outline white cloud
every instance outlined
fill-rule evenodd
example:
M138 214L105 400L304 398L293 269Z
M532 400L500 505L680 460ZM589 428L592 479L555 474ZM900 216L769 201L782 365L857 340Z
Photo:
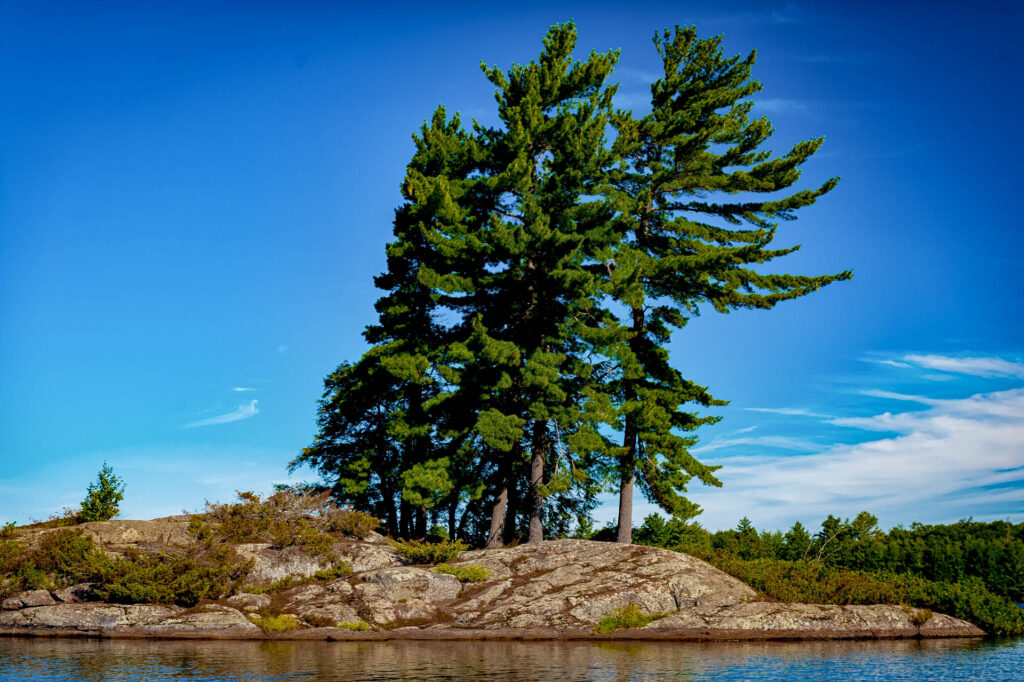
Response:
M200 420L186 424L184 428L190 428L220 424L233 422L249 418L256 415L259 411L256 406L259 400L253 400L247 405L241 405L235 410L229 413L205 419Z
M801 408L771 408L749 407L743 409L751 411L776 414L790 416L800 416L818 418L831 418L831 415L824 414Z
M909 354L902 359L928 369L984 377L1011 377L1024 379L1024 363L1008 361L997 357L955 357L932 354L928 355Z
M903 362L896 361L888 359L869 359L868 361L874 362L892 367L908 369L912 367L910 364Z
M704 445L690 449L694 453L707 452L741 445L745 445L801 451L812 451L820 448L821 444L804 439L782 436L760 436L758 437L747 437L716 439Z
M769 113L780 113L803 112L808 110L808 105L803 102L795 100L783 98L769 98L765 99L755 100L754 107Z
M234 387L233 386L232 391L237 392L247 392L256 390L254 388L244 387Z
M785 526L798 518L806 522L831 513L845 515L866 509L899 522L919 521L940 522L966 516L998 515L995 504L1007 505L1019 499L1024 480L1024 388L976 395L961 399L943 400L876 391L875 396L926 404L927 409L862 417L831 419L833 425L897 434L856 444L841 444L804 455L728 458L714 462L726 465L718 474L725 485L720 493L695 488L691 497L707 510L701 521L710 527L730 527L744 514L766 528ZM1005 486L997 492L988 492L992 486Z

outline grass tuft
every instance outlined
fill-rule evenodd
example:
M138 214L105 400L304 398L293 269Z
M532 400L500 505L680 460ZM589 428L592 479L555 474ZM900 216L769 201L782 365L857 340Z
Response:
M301 627L301 623L293 616L289 614L281 615L265 615L255 618L253 622L266 632L284 632L294 630Z
M439 573L454 575L459 581L464 583L473 582L480 582L485 580L489 577L491 570L484 566L475 565L455 566L445 563L441 563L436 566L434 570Z

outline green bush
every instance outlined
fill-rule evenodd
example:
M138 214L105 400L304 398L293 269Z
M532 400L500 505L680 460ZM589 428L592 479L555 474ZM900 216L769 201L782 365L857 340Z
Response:
M266 615L257 617L253 622L259 627L266 632L282 632L294 630L301 627L301 623L293 616L289 614L281 615Z
M601 618L594 628L595 634L607 634L622 629L643 627L665 615L660 613L647 613L637 603L629 602L615 609Z
M93 592L99 599L115 603L151 603L174 604L189 607L196 605L201 599L218 599L237 592L254 565L253 559L242 561L228 546L178 554L164 553L141 555L133 554L111 561L92 579L99 584Z
M81 503L81 508L77 515L77 522L104 521L112 519L119 513L119 504L124 498L124 481L114 474L113 469L105 462L98 475L96 483L88 485L86 498Z
M231 543L267 542L282 547L299 547L311 555L329 558L333 556L331 549L335 539L331 533L361 536L369 535L379 524L379 520L365 513L337 508L326 494L315 495L284 488L264 499L252 492L238 492L239 502L231 504L207 503L205 513L194 516L190 523L190 531L197 540L213 537Z
M356 631L368 631L369 627L367 623L360 621L358 622L342 622L337 624L337 627L349 630Z
M477 565L455 566L445 563L441 563L436 566L434 570L440 573L454 575L461 582L478 582L486 580L489 576L491 571L489 568Z
M676 549L699 557L746 583L768 598L786 602L841 604L903 604L947 614L973 623L992 635L1024 635L1024 612L1013 602L989 591L983 579L971 576L958 582L932 581L912 574L870 573L829 565L819 561L790 561L766 558L746 560L721 550L711 551L704 547L681 546Z
M399 555L415 564L435 564L450 561L467 549L468 545L459 540L453 541L429 542L423 542L415 540L390 540L391 544Z

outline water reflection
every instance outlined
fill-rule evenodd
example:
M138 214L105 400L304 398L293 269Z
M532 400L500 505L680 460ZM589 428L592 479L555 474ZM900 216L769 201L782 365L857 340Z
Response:
M947 679L993 680L1012 679L1024 666L1024 640L951 640L860 642L595 643L579 642L276 642L73 640L0 638L0 679L77 680L99 681L169 679L210 680L329 680L466 679L567 680L724 679Z

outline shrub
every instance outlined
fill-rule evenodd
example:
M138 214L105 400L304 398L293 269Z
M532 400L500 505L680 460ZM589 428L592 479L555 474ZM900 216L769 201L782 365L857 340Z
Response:
M208 532L221 540L232 543L267 542L282 547L298 546L311 555L328 558L332 556L331 548L334 540L329 533L366 536L379 525L379 520L367 514L338 508L326 494L314 494L288 489L283 489L264 499L252 492L238 492L239 502L231 504L207 503L203 515L196 515L190 523L190 531L199 539Z
M337 627L354 631L368 631L370 626L365 622L360 621L358 622L342 622L337 624Z
M164 603L190 607L195 605L202 599L218 599L238 591L254 564L253 559L243 562L228 546L177 554L161 553L157 554L128 556L112 561L95 575L95 581L101 584L93 591L100 599L116 603Z
M344 562L340 562L330 568L317 571L312 577L313 582L328 583L338 579L350 576L353 572L351 566Z
M415 540L390 540L391 544L399 555L415 564L434 564L446 562L455 558L469 547L461 541L423 542Z
M366 537L380 526L380 520L367 513L351 510L335 509L328 518L328 530L356 537Z
M77 515L78 522L101 521L106 521L111 519L119 513L119 502L124 499L124 482L114 474L113 469L105 462L97 476L97 482L88 486L86 499L81 502L81 508Z
M601 618L594 628L595 634L607 634L620 629L643 627L665 615L660 613L646 613L637 603L629 602L615 609Z
M683 546L676 549L697 556L744 582L769 598L781 601L835 604L903 604L948 614L973 623L992 635L1024 635L1024 612L1011 601L989 591L982 579L972 576L958 582L931 581L913 574L871 573L829 565L818 561L791 561L767 558L746 560L720 550L712 551L702 547Z
M912 624L919 628L931 619L934 615L932 611L928 609L916 609L904 605L903 609L907 614L908 618Z
M289 614L281 615L265 615L255 618L253 622L259 627L266 632L283 632L297 629L302 626L299 621L293 616Z
M0 540L8 540L13 539L16 535L16 526L14 522L9 522L0 527Z
M486 580L489 576L491 571L489 568L477 565L455 566L445 563L441 563L436 566L434 570L440 573L454 575L461 582L478 582Z

